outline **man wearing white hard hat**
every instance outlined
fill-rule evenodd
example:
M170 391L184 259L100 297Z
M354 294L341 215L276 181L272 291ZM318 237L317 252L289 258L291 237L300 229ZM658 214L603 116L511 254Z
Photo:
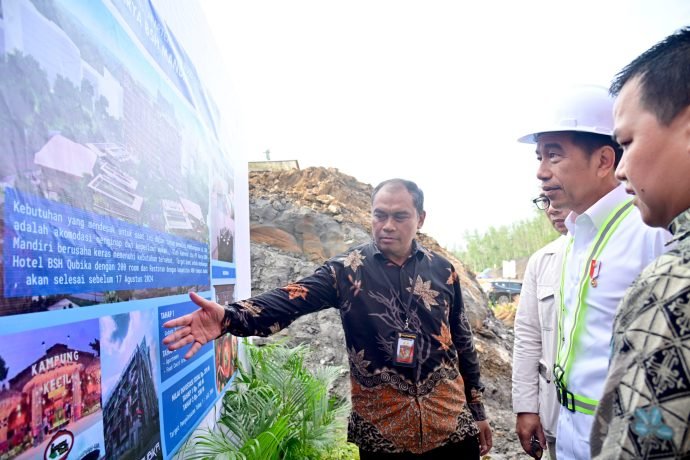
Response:
M612 326L617 306L624 293L645 266L663 252L670 235L666 230L648 228L642 221L639 212L614 175L621 153L618 144L612 140L613 124L612 114L613 102L605 88L596 86L580 86L570 90L559 99L546 123L536 126L518 141L535 145L538 164L537 176L546 196L555 207L572 209L565 222L570 238L565 251L556 300L558 311L557 343L553 378L561 406L557 429L556 452L559 459L588 459L590 455L589 441L593 418L607 373ZM539 427L522 426L522 433L537 432Z

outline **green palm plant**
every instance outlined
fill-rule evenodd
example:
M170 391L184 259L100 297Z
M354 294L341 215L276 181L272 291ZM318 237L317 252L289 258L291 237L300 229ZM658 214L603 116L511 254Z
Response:
M224 395L219 419L216 427L201 434L192 439L183 456L190 459L267 460L311 459L325 458L336 445L344 443L344 434L349 402L329 395L329 391L340 372L340 368L333 366L323 367L312 373L305 368L304 361L309 349L303 345L291 348L278 344L261 346L247 345L248 366L239 365L234 387Z

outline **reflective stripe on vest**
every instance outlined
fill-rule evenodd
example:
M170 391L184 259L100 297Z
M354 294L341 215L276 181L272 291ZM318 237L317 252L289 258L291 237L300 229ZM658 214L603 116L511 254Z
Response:
M567 391L568 379L584 325L587 306L585 301L590 283L589 277L592 260L597 260L608 241L624 218L632 211L632 198L620 205L611 212L597 234L590 248L588 258L583 268L583 272L580 279L577 302L574 313L573 325L568 334L570 340L565 348L564 322L565 318L564 283L568 255L573 242L572 236L564 254L560 286L560 305L558 327L558 350L556 362L554 366L554 382L558 388L559 402L570 410L592 415L599 401Z
M579 395L573 394L572 392L568 391L566 387L561 385L557 380L555 382L557 389L557 396L560 404L573 412L577 411L589 415L594 415L594 413L598 404L598 401Z

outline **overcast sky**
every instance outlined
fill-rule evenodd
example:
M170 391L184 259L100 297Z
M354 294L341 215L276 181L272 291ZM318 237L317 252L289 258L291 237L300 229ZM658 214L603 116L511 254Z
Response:
M426 194L427 219L424 230L450 249L460 244L465 231L507 224L533 216L531 199L538 194L534 148L514 142L529 126L529 119L557 88L583 83L608 84L618 70L637 55L687 22L690 17L690 2L679 0L560 1L486 2L379 0L329 1L199 0L227 73L226 87L233 93L234 107L229 115L237 125L247 160L262 160L267 149L272 160L298 159L300 166L330 166L372 184L394 176L416 180Z

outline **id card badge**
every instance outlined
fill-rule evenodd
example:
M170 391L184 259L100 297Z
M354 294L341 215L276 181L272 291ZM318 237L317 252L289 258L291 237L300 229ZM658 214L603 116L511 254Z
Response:
M413 367L415 365L416 353L416 334L412 333L401 333L398 333L395 361L394 364L397 366Z

